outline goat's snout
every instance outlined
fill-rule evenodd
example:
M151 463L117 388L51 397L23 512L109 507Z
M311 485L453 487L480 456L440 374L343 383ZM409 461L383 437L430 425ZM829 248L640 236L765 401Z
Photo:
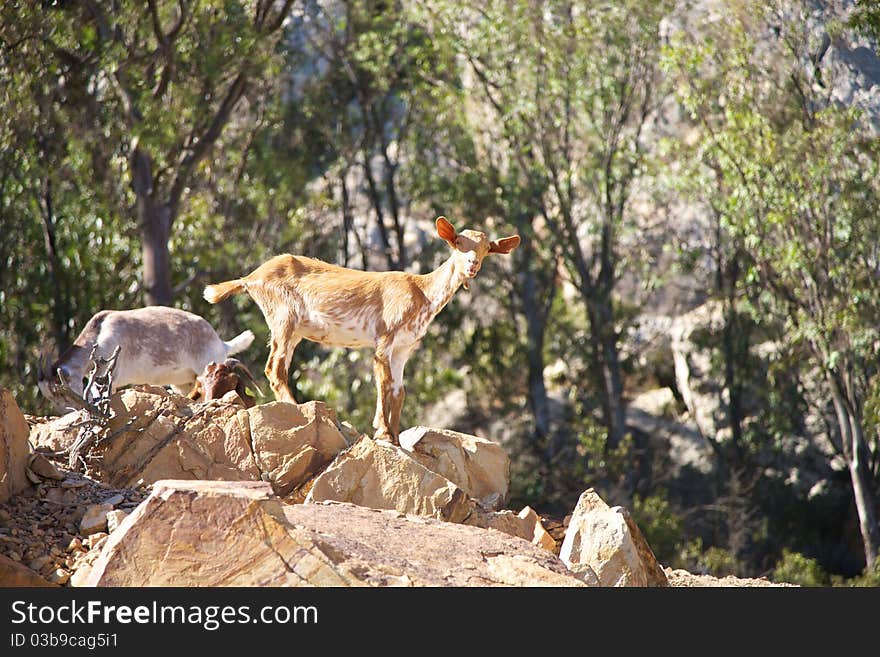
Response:
M466 273L469 278L474 278L480 270L481 266L481 261L477 258L468 258L466 262L467 267L466 269Z

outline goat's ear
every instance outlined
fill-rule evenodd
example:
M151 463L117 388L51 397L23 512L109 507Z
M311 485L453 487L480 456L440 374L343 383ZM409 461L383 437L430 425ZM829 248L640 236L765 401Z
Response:
M436 219L436 227L438 235L447 242L450 246L454 247L457 236L457 234L452 224L443 216L441 216Z
M518 246L521 240L518 235L513 235L513 236L502 238L496 241L491 242L489 252L490 253L508 254Z

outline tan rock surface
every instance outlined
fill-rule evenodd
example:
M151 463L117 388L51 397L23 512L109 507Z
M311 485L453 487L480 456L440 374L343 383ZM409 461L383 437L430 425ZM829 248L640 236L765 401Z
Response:
M51 583L33 570L1 554L0 555L0 588L7 587L52 587L56 584Z
M278 402L268 403L237 412L224 429L231 440L250 443L258 467L266 480L271 482L276 493L284 497L305 483L348 446L348 442L338 428L335 413L322 402L313 401L300 405Z
M582 494L572 514L560 552L560 559L575 571L578 565L589 565L598 577L601 586L667 586L666 576L657 563L647 543L626 510L620 507L609 507L592 488Z
M461 586L583 586L582 582L571 575L557 557L523 540L498 532L385 510L369 509L348 504L330 503L318 505L296 505L283 507L286 518L295 526L314 530L329 553L353 571L360 573L364 581L374 585Z
M557 547L556 542L544 528L540 518L534 510L527 506L517 514L509 510L488 512L478 509L473 512L463 523L478 527L494 529L515 536L525 539L535 545L554 553Z
M401 447L426 468L448 479L488 510L500 509L508 497L510 461L506 453L499 444L487 439L455 431L418 426L400 433L399 440Z
M30 453L30 448L28 440L30 429L26 420L10 391L0 388L0 502L5 502L15 495L29 488L31 484L27 475L27 466Z
M461 522L473 512L475 504L462 489L440 475L429 470L402 449L389 443L363 437L348 450L340 454L314 482L306 499L306 504L324 501L350 502L365 507L396 510L400 512L436 518L452 522Z

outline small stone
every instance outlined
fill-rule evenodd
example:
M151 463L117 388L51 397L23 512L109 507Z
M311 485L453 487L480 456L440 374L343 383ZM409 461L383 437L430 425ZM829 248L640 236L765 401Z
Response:
M68 545L66 550L69 552L85 552L86 550L80 538L75 536Z
M122 494L117 494L104 500L103 499L103 504L109 504L114 507L120 504L126 500Z
M40 571L48 564L53 560L49 555L42 555L32 560L27 564L29 568L35 571Z
M99 532L90 536L86 539L84 543L90 550L98 548L102 545L104 540L108 537L108 534L104 532Z
M85 536L89 536L98 532L104 532L107 528L107 513L113 510L112 505L106 504L98 504L87 507L83 516L80 522L80 533Z
M112 533L129 514L122 510L115 510L107 513L107 529L108 533Z
M21 562L22 558L20 554L18 552L14 551L9 551L7 554L8 557L14 561Z
M0 523L4 523L8 522L11 518L11 517L10 513L6 510L4 509L0 509Z
M61 485L63 488L74 489L80 488L86 486L87 482L83 480L67 479L62 481Z
M40 477L60 481L65 479L66 475L59 470L54 464L41 454L32 455L28 468L34 473Z
M52 582L56 584L62 585L68 583L72 573L62 568L56 568L51 574L48 579Z

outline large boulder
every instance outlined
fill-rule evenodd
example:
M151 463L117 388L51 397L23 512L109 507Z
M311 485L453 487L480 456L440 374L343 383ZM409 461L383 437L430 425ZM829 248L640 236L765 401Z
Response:
M10 391L0 388L0 503L8 501L12 496L26 490L30 485L27 475L27 466L30 455L29 436L29 426Z
M480 437L444 429L435 429L419 426L403 431L399 437L400 446L409 453L411 457L433 472L439 474L455 484L484 507L491 510L501 508L508 494L510 462L507 454L498 443Z
M667 578L644 537L627 511L621 507L609 507L593 489L588 489L581 496L572 514L560 552L560 558L574 572L578 572L588 565L596 575L601 586L668 586Z
M115 393L111 401L112 416L90 463L95 478L119 488L150 484L162 479L189 479L270 482L280 495L287 495L315 475L349 444L337 425L335 414L320 401L301 405L276 402L246 409L238 396L232 391L220 399L200 404L153 386L140 386ZM88 417L82 410L34 427L31 438L36 446L56 451L69 448L77 438L80 424Z
M325 501L347 502L377 509L389 509L405 513L431 517L452 522L461 522L473 512L476 504L462 489L444 477L428 469L401 448L384 441L376 441L364 436L349 449L341 453L313 482L305 500L307 504Z
M268 403L237 412L224 429L231 440L240 436L251 445L256 463L265 480L271 482L276 493L284 497L304 484L348 446L347 438L341 432L334 412L322 402L313 401L301 405L279 402Z
M501 533L400 514L394 511L377 511L346 504L316 505L282 505L267 483L247 482L157 481L151 494L106 541L83 584L90 586L488 586L583 586L554 555Z
M228 435L224 428L242 407L237 404L223 404L212 402L199 407L184 397L154 390L129 389L115 395L113 401L114 416L110 421L108 430L111 438L100 447L97 478L119 488L150 484L162 479L259 480L261 475L248 440L240 434Z
M56 585L43 578L40 574L29 568L11 559L4 555L0 554L0 588L9 587L54 587Z

